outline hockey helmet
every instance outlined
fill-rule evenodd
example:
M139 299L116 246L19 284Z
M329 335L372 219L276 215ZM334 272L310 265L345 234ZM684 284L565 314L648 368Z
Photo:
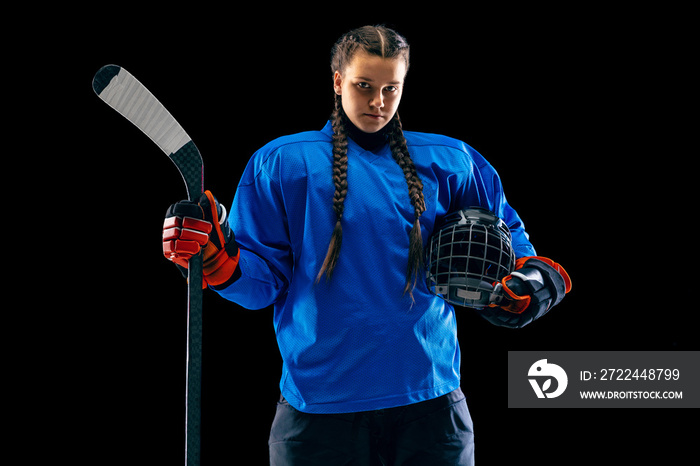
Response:
M512 246L511 234L505 222L489 211L480 207L472 207L446 215L443 223L431 237L426 251L427 279L428 289L434 294L440 296L450 303L461 306L482 309L499 298L499 286L494 289L494 284L514 271L516 258Z

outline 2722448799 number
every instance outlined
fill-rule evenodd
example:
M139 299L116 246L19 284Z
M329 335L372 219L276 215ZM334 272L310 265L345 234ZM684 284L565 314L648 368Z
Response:
M661 381L677 381L680 377L680 373L679 369L655 369L651 368L647 369L625 369L605 368L599 370L599 374L593 373L593 379L598 375L597 380L618 381L638 380ZM582 381L588 378L582 377Z

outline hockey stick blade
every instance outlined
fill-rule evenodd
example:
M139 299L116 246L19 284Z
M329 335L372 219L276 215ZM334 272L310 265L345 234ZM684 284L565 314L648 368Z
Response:
M93 90L102 100L136 126L154 142L176 165L185 182L190 200L197 201L203 190L203 166L201 154L183 128L149 90L124 68L116 65L106 65L97 72L93 80Z
M93 80L93 89L99 97L128 120L135 125L160 147L176 165L185 182L189 200L197 202L203 191L203 164L201 154L185 131L159 101L140 82L124 69L116 65L106 65L97 72ZM185 421L186 439L185 456L186 466L200 466L201 410L202 317L202 255L198 254L190 259L188 270L188 305L186 361L186 416Z

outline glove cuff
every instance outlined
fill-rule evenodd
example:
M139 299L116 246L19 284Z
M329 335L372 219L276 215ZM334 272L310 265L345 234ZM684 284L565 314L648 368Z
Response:
M203 256L203 272L205 282L216 289L224 288L241 276L238 267L240 252L233 233L227 221L227 211L216 199L208 189L201 195L200 204L205 211L205 216L212 220L213 230L210 235L210 242L205 248Z
M572 285L569 275L561 265L547 258L538 256L528 258L523 264L523 269L534 269L540 272L544 282L544 286L551 292L551 301L550 308L558 304L571 289Z

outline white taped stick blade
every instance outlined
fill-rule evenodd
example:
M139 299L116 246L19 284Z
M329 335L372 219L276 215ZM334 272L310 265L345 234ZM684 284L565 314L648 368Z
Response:
M97 72L93 81L93 88L100 98L141 130L168 155L175 153L191 140L191 139L180 125L151 92L126 70L116 65L106 65Z

